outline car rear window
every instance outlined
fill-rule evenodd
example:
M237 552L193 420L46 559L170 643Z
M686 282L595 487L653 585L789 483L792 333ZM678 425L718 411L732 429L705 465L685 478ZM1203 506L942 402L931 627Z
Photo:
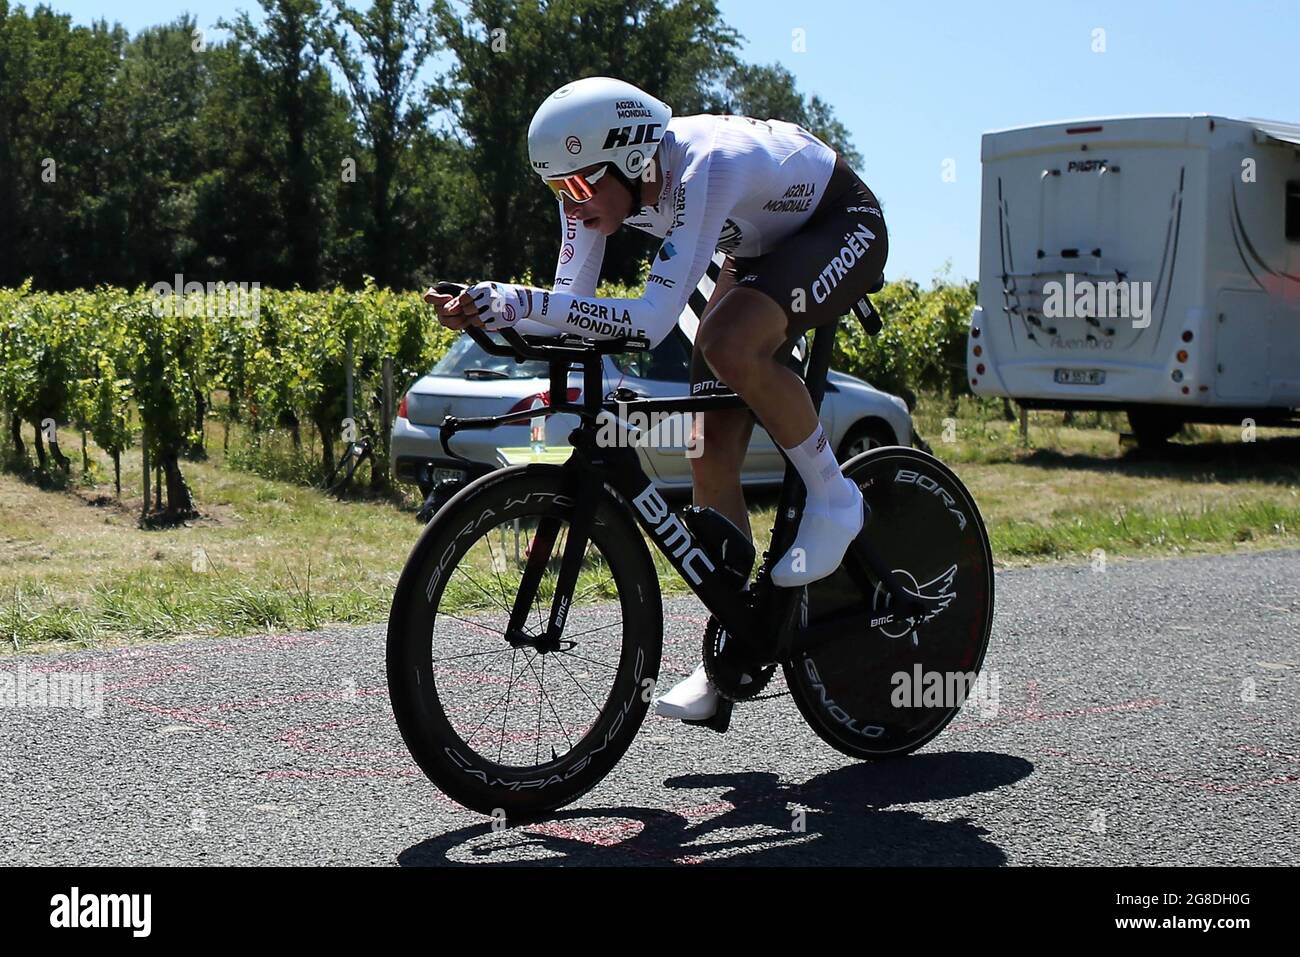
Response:
M547 377L549 373L548 363L537 361L518 362L510 357L500 357L487 354L468 336L459 337L429 373L434 376L457 378L464 378L467 371L480 370L502 374L508 378L517 379Z
M611 358L621 373L646 379L670 382L687 382L689 378L689 367L692 345L680 328L674 328L664 340L652 350L614 354Z

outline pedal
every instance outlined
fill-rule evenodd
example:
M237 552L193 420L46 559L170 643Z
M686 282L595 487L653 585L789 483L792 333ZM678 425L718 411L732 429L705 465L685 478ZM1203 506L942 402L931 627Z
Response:
M432 489L415 517L423 524L428 524L445 503L466 485L468 481L462 479L445 479Z
M416 518L421 524L427 525L439 509L438 493L437 489L432 489L419 510L417 511Z
M732 702L724 698L720 698L716 712L711 718L700 720L683 720L685 724L705 727L720 733L724 733L728 730L733 706Z

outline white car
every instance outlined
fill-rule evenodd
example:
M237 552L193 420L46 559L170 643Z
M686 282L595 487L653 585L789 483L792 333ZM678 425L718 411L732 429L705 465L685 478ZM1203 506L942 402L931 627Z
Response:
M545 402L549 383L547 363L489 356L467 336L460 337L429 373L414 383L401 400L391 435L391 455L396 478L417 484L425 496L439 481L465 476L465 465L447 457L440 444L439 427L447 414L459 417L499 415ZM820 417L841 461L877 445L911 445L911 419L905 400L880 391L852 376L831 370ZM688 390L690 342L679 327L653 350L604 356L605 395L621 388L641 397L684 397ZM530 446L530 419L488 430L461 430L450 440L452 448L477 465L469 470L471 478L510 463L503 450ZM690 430L670 423L659 431L660 442L636 446L646 472L662 489L690 489L692 478L684 441ZM756 427L741 478L746 486L778 484L784 476L784 460L764 429ZM567 436L579 424L576 415L557 414L545 417L545 442L548 449L568 447ZM569 380L569 401L579 401L582 383L580 371L572 371Z

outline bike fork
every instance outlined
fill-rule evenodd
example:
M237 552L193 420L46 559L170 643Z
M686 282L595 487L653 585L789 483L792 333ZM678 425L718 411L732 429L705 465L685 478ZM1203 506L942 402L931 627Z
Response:
M570 469L570 481L566 483L566 496L571 502L569 530L565 544L545 635L538 643L539 651L549 651L558 649L593 524L601 489L601 477L590 470ZM548 516L541 521L534 539L510 619L510 633L519 635L535 597L538 586L553 552L561 523L560 516Z

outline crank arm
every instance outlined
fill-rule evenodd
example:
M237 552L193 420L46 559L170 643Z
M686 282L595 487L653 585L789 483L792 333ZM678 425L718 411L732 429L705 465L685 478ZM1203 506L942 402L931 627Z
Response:
M874 594L879 583L890 597L894 613L904 618L922 618L932 611L923 600L907 591L904 585L864 535L860 534L852 543L845 559L844 566L863 594Z

